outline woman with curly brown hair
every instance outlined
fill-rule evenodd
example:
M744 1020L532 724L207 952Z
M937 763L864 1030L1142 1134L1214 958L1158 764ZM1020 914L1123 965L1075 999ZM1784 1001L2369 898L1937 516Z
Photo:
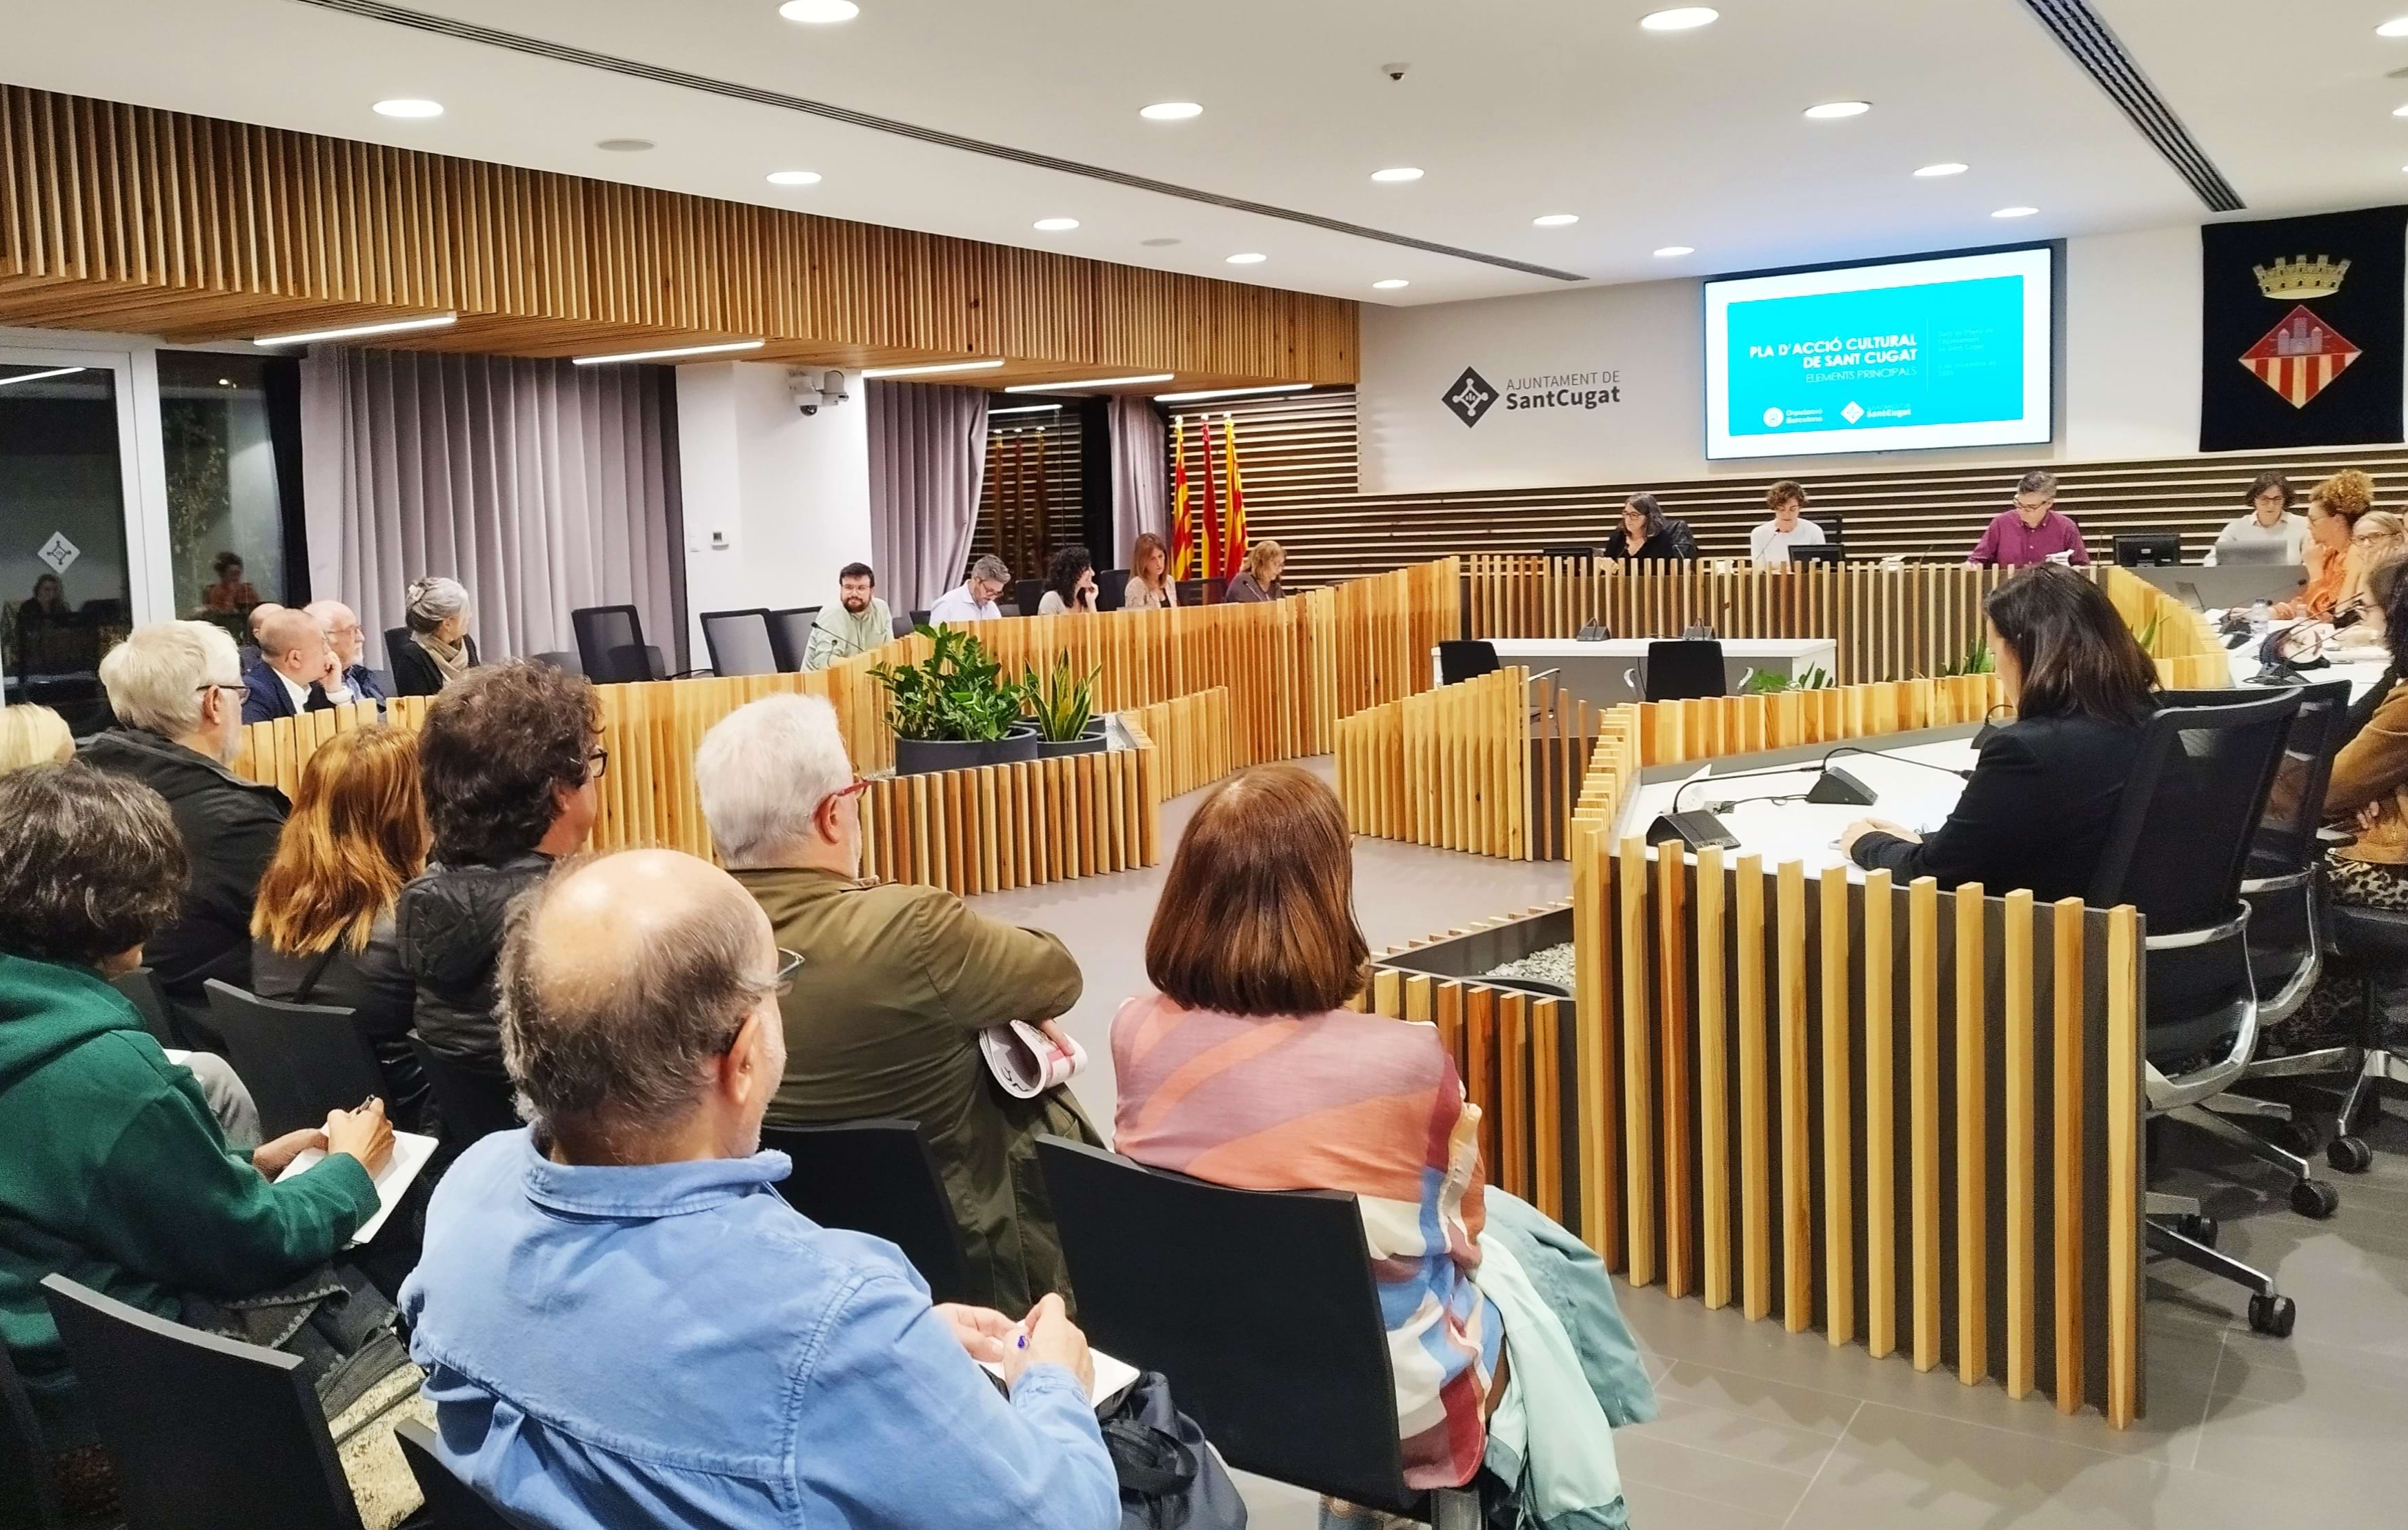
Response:
M2359 469L2345 469L2324 479L2312 493L2309 504L2307 562L2310 581L2298 598L2275 605L2272 614L2282 621L2296 618L2329 619L2344 598L2356 593L2364 578L2350 551L2355 523L2372 508L2374 485L2370 476Z

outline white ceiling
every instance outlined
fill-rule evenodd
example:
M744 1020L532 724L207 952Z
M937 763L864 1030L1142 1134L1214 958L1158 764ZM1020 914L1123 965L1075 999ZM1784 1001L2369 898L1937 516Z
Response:
M1664 0L1227 0L1202 7L1152 0L862 0L858 20L820 28L783 21L770 0L415 0L420 9L1026 150L1615 281L2199 222L2205 208L2017 0L1719 0L1720 23L1685 35L1642 33L1636 19ZM9 6L0 76L15 83L1373 302L1416 303L1557 289L1548 279L903 138L786 110L458 41L283 0L56 0ZM2408 99L2408 46L2372 34L2408 0L2093 0L2255 213L2386 203L2408 194L2408 122L2388 113ZM441 100L445 116L414 123L372 115L370 102L402 94ZM1140 120L1138 107L1166 98L1201 101L1202 118L1166 125ZM1853 96L1876 103L1867 117L1812 123L1806 106ZM780 167L820 171L820 186L781 190L763 178ZM1373 185L1370 171L1401 164L1428 172L1412 185ZM1919 181L1911 170L1944 159L1970 163L1970 175ZM596 139L655 139L651 153L608 154ZM1035 234L1034 219L1078 217L1070 234ZM1541 231L1532 217L1578 212L1578 226ZM1987 213L2017 203L2042 213L2007 223ZM1650 251L1675 243L1698 253L1668 262ZM1256 266L1225 265L1240 250L1269 256ZM1412 65L1400 84L1379 72L1391 60Z

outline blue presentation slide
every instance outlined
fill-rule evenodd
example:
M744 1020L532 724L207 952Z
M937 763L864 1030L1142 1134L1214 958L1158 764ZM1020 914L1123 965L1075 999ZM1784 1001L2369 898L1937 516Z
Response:
M2026 277L2005 275L1901 286L1733 301L1727 309L1727 431L1732 438L2013 422L2026 414Z

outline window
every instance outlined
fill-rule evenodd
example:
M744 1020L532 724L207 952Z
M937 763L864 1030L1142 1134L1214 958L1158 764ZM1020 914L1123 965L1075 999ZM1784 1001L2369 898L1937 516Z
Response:
M240 643L249 641L247 616L259 602L299 605L309 598L299 514L297 360L165 350L157 354L174 608L179 615L221 622Z
M98 656L128 631L133 602L128 555L125 470L120 449L123 377L78 354L0 350L0 599L7 616L0 623L0 678L9 703L32 702L54 708L80 733L99 719Z

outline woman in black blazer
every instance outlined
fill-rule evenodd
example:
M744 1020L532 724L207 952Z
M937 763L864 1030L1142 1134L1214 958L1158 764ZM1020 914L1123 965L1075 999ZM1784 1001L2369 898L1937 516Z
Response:
M1621 525L1610 535L1603 553L1608 559L1694 560L1698 555L1691 531L1684 521L1667 516L1656 495L1642 493L1630 496L1623 509Z
M2028 566L1994 591L1985 603L1988 641L2017 719L1989 738L1953 813L1927 840L1894 823L1870 819L1850 824L1841 844L1857 865L1890 870L1899 883L1930 875L1945 889L1973 881L1997 894L2026 888L2042 901L2086 894L2115 818L2123 787L2136 758L2143 723L2156 708L2154 666L2097 584L2073 569L2046 564Z
M475 640L467 632L471 617L468 593L458 581L440 576L414 580L406 593L405 618L410 637L390 655L395 695L433 695L480 662Z

